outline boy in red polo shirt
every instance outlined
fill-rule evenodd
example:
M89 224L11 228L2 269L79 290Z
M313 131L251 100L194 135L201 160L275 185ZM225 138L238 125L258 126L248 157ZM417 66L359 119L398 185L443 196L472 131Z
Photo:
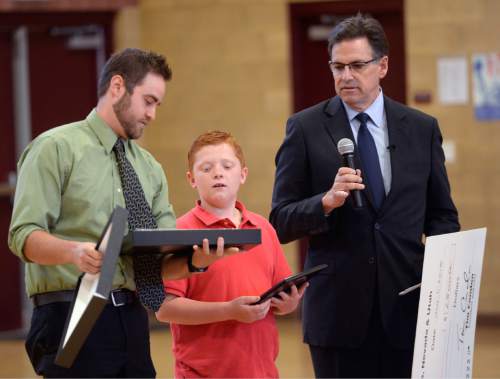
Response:
M163 282L168 296L157 314L158 320L170 323L173 340L173 351L176 359L175 378L211 377L226 378L231 377L276 378L279 374L274 362L278 354L278 335L274 316L290 313L296 308L307 284L298 289L294 285L290 294L280 293L281 298L274 298L258 305L251 305L259 299L259 295L291 273L274 229L265 218L247 210L237 199L239 187L245 182L248 172L241 147L229 133L216 131L203 134L195 140L188 154L189 169L187 176L189 182L198 192L200 199L194 208L177 220L177 228L261 228L263 243L248 250L215 262L205 271L186 279ZM194 260L191 264L191 271L199 270Z

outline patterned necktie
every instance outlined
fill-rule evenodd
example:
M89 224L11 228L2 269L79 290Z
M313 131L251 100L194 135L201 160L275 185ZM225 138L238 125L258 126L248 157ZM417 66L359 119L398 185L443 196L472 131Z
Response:
M355 116L360 122L360 127L358 133L357 143L359 152L364 170L363 176L365 177L366 184L372 195L376 210L380 208L385 198L385 189L378 156L375 143L373 137L367 127L367 121L371 118L365 113L359 113Z
M157 229L158 226L146 198L138 177L133 167L126 157L123 142L119 137L113 148L116 156L123 192L128 213L129 230L144 229ZM160 307L164 300L165 296L161 273L161 260L154 254L133 254L133 261L135 281L139 298L142 304L156 312Z

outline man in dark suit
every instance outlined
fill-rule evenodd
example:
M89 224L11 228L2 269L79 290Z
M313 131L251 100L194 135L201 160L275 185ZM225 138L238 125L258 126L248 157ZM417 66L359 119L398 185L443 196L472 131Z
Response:
M457 211L451 197L441 144L443 140L435 118L400 104L383 95L379 82L388 72L388 44L382 27L375 19L358 14L339 23L334 29L329 39L330 66L334 79L337 96L295 114L288 120L285 139L276 156L276 175L270 219L283 243L309 236L309 245L305 268L324 263L329 267L312 279L304 300L303 325L305 342L309 345L316 377L410 377L419 295L418 289L400 297L399 292L421 281L424 248L423 236L459 231ZM356 170L345 166L336 146L343 137L355 142ZM349 197L353 190L361 191L362 208L356 207Z

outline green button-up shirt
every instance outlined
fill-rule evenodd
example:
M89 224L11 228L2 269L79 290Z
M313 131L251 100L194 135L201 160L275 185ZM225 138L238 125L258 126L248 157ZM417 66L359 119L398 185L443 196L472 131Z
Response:
M18 181L15 196L13 213L8 237L10 249L26 263L26 286L28 295L59 290L74 289L80 272L73 264L59 265L41 265L31 262L23 255L23 246L29 234L36 230L42 230L62 239L78 241L96 242L114 208L118 205L126 207L115 155L112 149L118 137L114 132L100 117L94 109L85 120L61 126L50 130L37 137L24 151L18 163ZM175 228L175 218L172 207L169 202L167 181L161 166L149 153L134 142L129 140L125 144L126 156L134 168L143 187L145 195L160 228ZM113 287L121 287L135 290L131 256L121 256L118 261L113 283Z

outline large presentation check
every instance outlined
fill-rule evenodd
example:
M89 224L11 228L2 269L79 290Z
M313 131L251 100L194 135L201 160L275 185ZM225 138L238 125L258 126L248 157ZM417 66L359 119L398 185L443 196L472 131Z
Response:
M441 235L427 238L420 297L412 374L412 378L471 378L475 331L482 266L486 234L486 228Z

